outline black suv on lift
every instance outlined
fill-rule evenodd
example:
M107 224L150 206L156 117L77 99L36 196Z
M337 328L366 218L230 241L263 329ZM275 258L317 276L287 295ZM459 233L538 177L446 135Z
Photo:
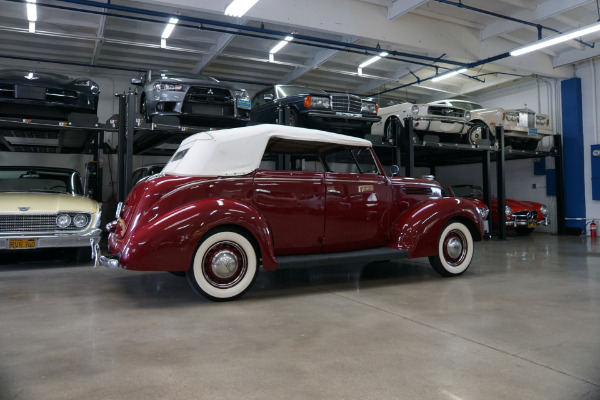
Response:
M274 85L260 91L253 97L250 120L254 123L279 123L279 108L289 106L289 125L312 128L363 137L370 133L372 124L381 120L377 115L377 104L373 101L362 99L358 96L344 93L329 93L322 90L292 85Z

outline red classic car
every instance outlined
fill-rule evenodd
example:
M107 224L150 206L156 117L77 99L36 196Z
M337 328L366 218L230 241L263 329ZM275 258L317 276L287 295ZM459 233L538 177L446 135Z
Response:
M138 183L117 210L117 220L109 223L108 256L100 255L97 246L93 248L97 263L107 266L146 271L168 271L185 275L195 292L215 301L234 299L242 295L254 281L260 266L267 270L296 267L378 261L400 258L429 257L432 267L443 276L459 276L468 268L473 256L473 242L483 239L483 210L468 199L442 197L442 189L438 182L423 179L387 177L368 140L327 132L280 125L257 125L247 127L198 133L185 139L161 172Z
M510 199L505 199L505 223L508 228L514 228L516 233L526 235L532 233L535 227L541 225L546 226L550 224L550 221L547 208L544 204L527 201L521 201ZM454 185L448 187L448 194L452 196L466 198L483 201L483 191L480 186L467 184L465 185ZM498 215L497 198L491 198L491 219L494 224L498 219Z

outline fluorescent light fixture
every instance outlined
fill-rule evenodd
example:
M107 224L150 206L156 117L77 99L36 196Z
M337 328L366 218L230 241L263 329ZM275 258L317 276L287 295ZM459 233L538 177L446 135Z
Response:
M459 74L465 73L467 70L467 68L462 68L462 69L454 71L449 72L435 77L436 78L431 79L432 82L438 82L445 79L455 76Z
M286 37L271 49L269 53L269 61L272 62L274 61L274 54L281 50L281 49L294 39L293 36L286 36Z
M252 7L259 1L257 0L235 0L225 9L225 15L236 17L241 17Z
M169 22L165 28L161 36L161 38L165 39L169 38L174 29L176 24L178 23L178 19L176 18L170 18Z
M37 13L36 0L27 0L26 4L27 16L29 23L29 32L31 33L35 33L35 23L37 20Z
M36 0L27 0L26 4L27 14L28 21L33 22L37 21L37 15Z
M511 56L517 56L541 49L560 43L587 35L595 32L600 31L600 22L575 30L571 32L557 35L541 40L530 45L525 46L512 51L510 53Z
M370 65L384 57L388 56L389 54L390 53L384 51L384 52L379 53L379 55L373 57L360 64L358 67L358 76L363 76L363 70L366 66Z
M363 69L364 68L369 65L379 60L383 57L385 57L389 54L386 52L381 52L380 54L369 59L364 62L357 67Z

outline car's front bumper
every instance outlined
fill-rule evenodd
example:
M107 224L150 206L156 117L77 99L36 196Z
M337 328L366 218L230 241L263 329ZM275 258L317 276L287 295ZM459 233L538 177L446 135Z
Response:
M366 122L374 123L380 121L382 117L376 116L366 116L350 113L338 113L316 112L312 111L305 114L312 118L321 118L333 120L344 120Z
M90 244L90 240L97 244L100 240L102 229L93 229L88 232L81 234L75 234L35 235L9 235L0 237L0 250L17 251L32 249L67 248L80 247L85 247ZM30 239L35 239L35 247L24 249L10 249L9 244L10 240L28 240Z
M415 130L422 131L426 131L446 133L451 133L462 134L469 125L469 123L465 121L465 122L449 119L430 117L413 117L413 126Z
M550 224L550 220L549 216L545 216L542 220L530 220L514 218L506 221L506 227L523 228L532 228L538 226L547 226Z

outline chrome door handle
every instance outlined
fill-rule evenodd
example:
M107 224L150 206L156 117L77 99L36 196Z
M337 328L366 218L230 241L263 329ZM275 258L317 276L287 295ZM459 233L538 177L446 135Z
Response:
M333 194L340 194L341 192L339 190L333 189L328 189L327 192Z
M257 188L259 189L255 189L255 192L270 194L271 193L270 190L264 189L263 189Z

